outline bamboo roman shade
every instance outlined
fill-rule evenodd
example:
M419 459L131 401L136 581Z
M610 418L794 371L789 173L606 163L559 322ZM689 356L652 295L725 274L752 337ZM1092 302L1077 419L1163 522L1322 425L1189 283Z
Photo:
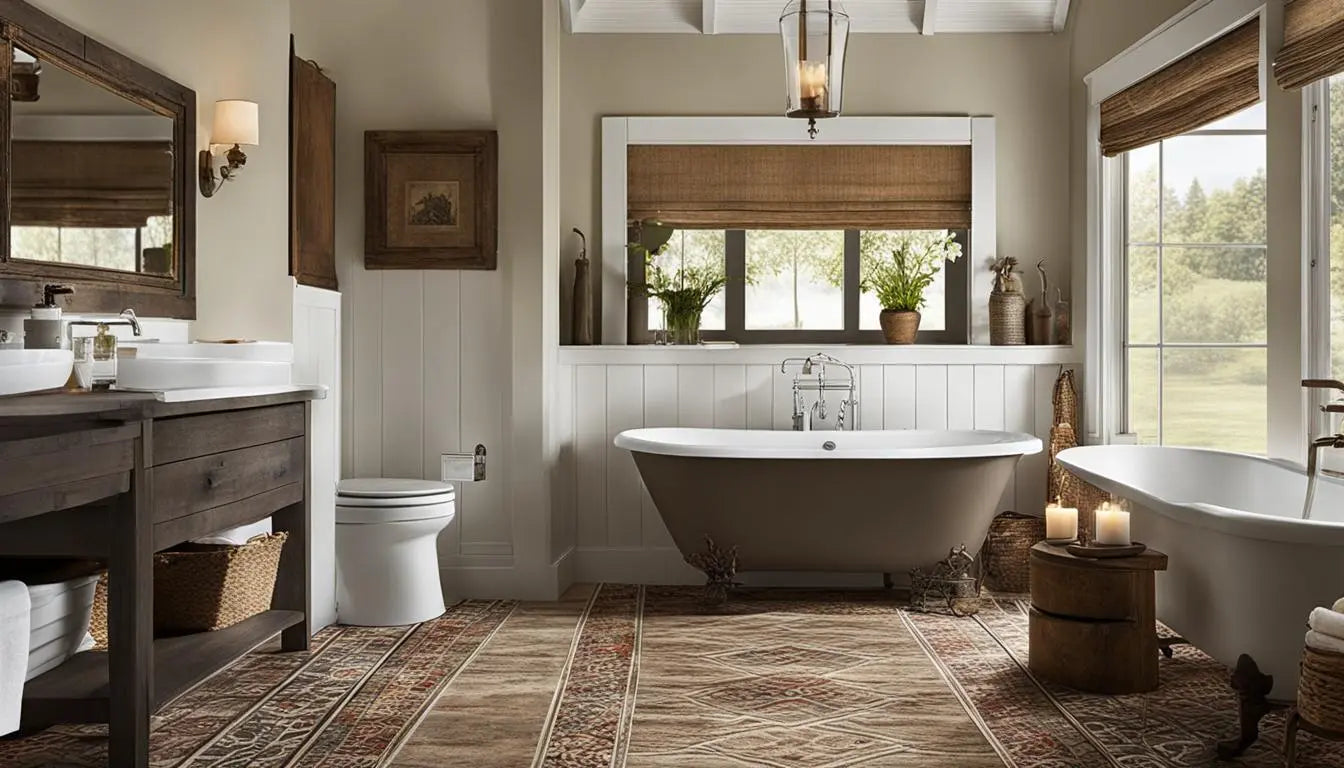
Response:
M1112 156L1196 129L1256 104L1259 100L1259 27L1257 18L1213 41L1102 102L1100 140L1103 154Z
M1344 0L1290 0L1284 8L1284 43L1274 63L1275 78L1284 89L1301 88L1315 81L1344 71Z
M971 146L777 145L633 145L628 148L627 216L633 220L653 219L677 228L810 229L963 229L971 226Z

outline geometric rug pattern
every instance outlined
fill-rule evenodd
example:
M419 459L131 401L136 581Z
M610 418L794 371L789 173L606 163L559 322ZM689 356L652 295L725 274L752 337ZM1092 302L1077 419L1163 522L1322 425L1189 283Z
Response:
M963 618L907 612L899 596L888 591L734 590L725 603L710 603L700 588L600 585L573 603L543 645L551 666L535 680L539 697L526 715L490 707L492 682L501 678L486 661L537 627L540 614L507 601L466 601L421 626L385 628L331 627L319 633L306 653L253 652L165 707L152 719L152 764L157 768L379 768L395 764L436 732L461 745L444 754L444 765L530 765L534 768L824 768L896 766L964 768L1117 768L1214 765L1213 745L1236 733L1236 704L1224 667L1191 646L1175 646L1173 659L1160 659L1160 688L1152 693L1116 696L1086 694L1038 680L1027 670L1027 604L1014 599L985 599L978 615ZM106 765L106 728L65 725L23 738L0 740L0 768ZM464 736L452 711L432 709L441 695L527 736L516 747L531 754L499 761L487 728ZM1282 765L1283 709L1264 719L1261 740L1232 765L1265 768ZM1344 768L1344 744L1301 734L1298 765Z
M385 764L441 691L508 617L515 603L500 601L464 601L437 619L411 627L329 627L315 635L309 651L296 653L254 652L165 706L151 722L151 765L160 768L286 767L369 768ZM28 737L0 741L0 768L35 768L39 766L107 766L105 725L56 726Z

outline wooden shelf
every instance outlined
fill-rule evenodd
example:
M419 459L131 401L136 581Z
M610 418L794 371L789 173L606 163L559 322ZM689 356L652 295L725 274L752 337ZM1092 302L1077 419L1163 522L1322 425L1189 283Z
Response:
M156 710L245 654L261 646L284 630L304 621L304 614L298 611L269 610L223 630L159 639L154 642L154 706ZM87 651L76 655L60 666L26 683L22 711L24 729L39 728L58 723L107 722L109 709L108 654L101 651Z

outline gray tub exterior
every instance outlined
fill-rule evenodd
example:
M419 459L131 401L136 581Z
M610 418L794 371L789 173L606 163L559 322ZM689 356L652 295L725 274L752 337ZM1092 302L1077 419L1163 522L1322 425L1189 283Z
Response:
M706 535L721 547L737 546L740 571L816 571L842 573L904 573L916 567L928 567L947 556L950 548L964 545L971 554L978 553L1020 456L1016 455L961 458L882 459L845 458L825 459L722 458L677 456L634 451L634 461L659 512L682 555L704 551Z

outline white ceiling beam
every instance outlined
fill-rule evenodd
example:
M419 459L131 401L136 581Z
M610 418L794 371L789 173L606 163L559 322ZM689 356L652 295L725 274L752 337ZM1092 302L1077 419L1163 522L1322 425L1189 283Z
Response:
M935 34L939 0L925 0L924 4L921 31L922 34L927 36Z
M1058 33L1064 31L1067 21L1070 8L1071 0L1056 0L1055 12L1053 22L1053 32Z
M702 0L702 33L712 35L717 33L717 4L716 0Z

